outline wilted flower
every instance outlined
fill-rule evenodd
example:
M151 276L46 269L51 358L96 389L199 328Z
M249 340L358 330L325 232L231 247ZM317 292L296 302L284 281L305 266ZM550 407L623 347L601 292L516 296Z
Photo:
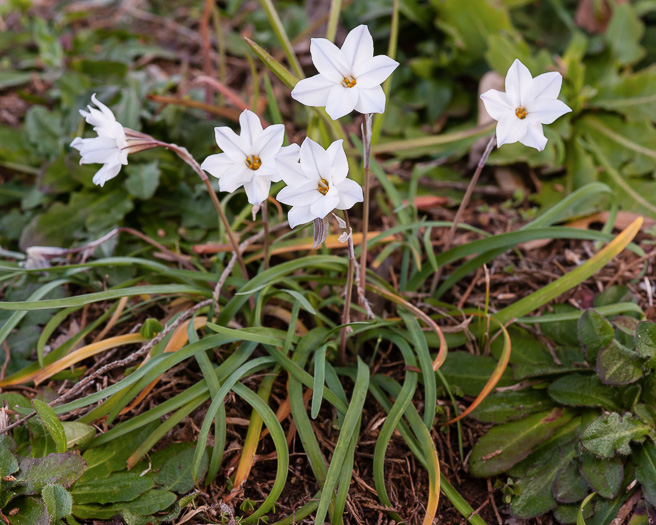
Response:
M343 210L350 209L355 203L363 201L362 187L356 182L347 178L349 168L342 140L334 141L326 151L310 138L306 138L300 147L300 163L290 162L286 159L278 159L279 170L287 186L280 191L276 197L279 202L292 206L288 214L290 228L310 222L316 219L323 219L335 209Z
M241 134L237 135L230 127L215 127L216 142L224 153L210 155L200 166L213 176L219 178L219 187L221 191L233 192L243 185L250 204L257 205L266 200L269 194L271 183L280 181L281 177L275 160L284 160L291 164L299 161L299 146L295 144L283 146L284 128L282 124L271 125L264 129L255 113L245 109L240 116Z
M557 72L548 72L533 78L528 68L516 59L510 68L505 79L506 93L492 89L482 94L481 98L489 115L498 122L496 130L498 146L519 141L526 146L533 147L540 151L546 146L547 140L543 133L542 125L551 123L561 116L572 111L569 107L561 101L557 99L562 85L562 75Z
M385 94L380 84L386 80L399 64L394 60L384 55L374 56L373 40L367 26L361 24L349 33L340 49L327 39L319 38L311 39L310 50L313 62L319 74L298 82L291 93L294 99L308 106L325 106L327 112L334 121L355 110L363 114L376 113L383 113L385 109Z
M81 157L80 164L103 164L103 167L93 177L93 183L102 186L109 180L113 178L119 173L121 166L128 164L127 158L128 154L158 146L158 143L148 136L123 127L116 119L111 110L97 99L94 93L91 98L93 102L99 109L88 106L88 111L80 110L80 113L99 135L93 138L84 138L76 137L70 146L80 151Z

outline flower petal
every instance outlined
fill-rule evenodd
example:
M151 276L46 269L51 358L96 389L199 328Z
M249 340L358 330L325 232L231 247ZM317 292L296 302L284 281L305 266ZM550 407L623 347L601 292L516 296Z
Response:
M536 98L544 98L553 99L557 98L560 92L563 78L561 74L557 72L549 72L537 76L533 80L533 96Z
M217 144L226 155L235 162L240 162L244 163L246 158L250 154L249 151L248 144L230 128L226 126L222 127L215 127L215 137Z
M121 169L121 163L106 163L97 171L93 177L92 182L97 185L103 187L106 182L111 179L117 176Z
M235 163L226 153L221 153L208 156L201 165L201 168L206 171L211 175L217 178L219 178L232 171L236 171L241 169L243 165L241 162Z
M506 93L491 89L480 95L485 107L485 109L490 116L490 117L497 121L505 117L514 115L515 108L512 104L510 99Z
M71 144L72 147L80 151L82 157L81 164L87 164L115 162L121 154L121 150L118 147L115 140L109 138L101 137L88 138L84 139L77 137Z
M271 185L271 181L268 177L261 176L256 173L252 178L250 182L244 185L245 190L249 203L253 205L258 205L267 199L269 195Z
M367 26L363 24L358 26L350 31L346 37L341 48L342 56L346 65L350 68L352 73L355 74L356 67L373 58L374 49L373 40Z
M531 123L551 124L559 117L571 111L571 109L564 103L557 99L546 99L543 98L532 101L526 108L528 113L526 120Z
M304 206L295 206L290 209L288 213L288 220L290 228L294 228L299 225L304 224L311 222L316 218L310 210L310 205Z
M356 88L352 88L344 87L340 85L336 85L331 89L326 106L326 111L333 120L336 120L350 113L354 110L359 98L359 90Z
M283 143L285 130L284 125L280 124L271 125L259 133L259 135L254 142L252 148L252 154L257 155L264 161L266 159L271 159L277 155L281 148Z
M276 167L279 175L286 184L290 186L299 186L310 181L298 162L298 158L294 158L290 156L279 157L276 158ZM314 180L315 184L317 182L315 178Z
M336 84L320 74L316 75L299 81L294 88L291 93L292 98L305 105L314 107L321 106L326 106L330 91Z
M505 144L513 143L519 141L526 134L528 125L527 119L520 120L514 116L505 117L498 121L496 131L498 148Z
M313 63L320 74L334 83L341 83L343 79L351 73L348 66L343 61L341 51L331 42L323 38L311 38L310 51Z
M244 146L250 146L248 149L250 150L263 130L259 116L247 109L240 114L239 120L241 128L240 137ZM255 151L250 151L249 154L255 153Z
M532 101L532 91L533 85L531 73L525 65L516 59L508 70L505 80L505 86L506 92L511 102L515 108L522 107L528 102Z
M363 191L361 186L353 180L347 178L337 185L337 189L339 193L339 202L336 206L337 209L343 210L350 209L355 204L359 202L363 202Z
M386 98L382 86L374 86L376 87L358 89L358 101L355 107L355 110L363 114L374 113L383 113L385 109Z
M379 85L386 80L399 65L399 63L385 55L379 55L359 64L354 70L354 75L357 81L357 85L363 88L371 88Z
M347 158L343 146L343 140L340 139L333 142L326 151L331 166L333 167L331 181L330 179L331 184L337 185L347 177L349 169Z
M547 139L543 132L542 125L538 123L532 123L527 126L527 131L523 138L520 139L520 142L526 146L535 148L539 151L543 151L547 143Z
M317 200L310 205L310 211L318 218L323 218L327 216L331 212L332 212L339 203L339 195L334 192L331 196L330 191L325 195L321 195L321 198Z
M225 192L232 193L242 186L244 186L250 182L253 177L254 172L245 166L241 168L228 171L219 179L219 187L220 191Z
M330 164L328 156L326 152L319 144L308 137L303 142L300 149L300 164L303 171L308 179L316 182L321 178L323 173L329 172Z
M276 199L280 202L292 206L302 206L311 204L322 197L322 195L318 190L318 186L316 182L311 181L299 186L286 186L277 194Z

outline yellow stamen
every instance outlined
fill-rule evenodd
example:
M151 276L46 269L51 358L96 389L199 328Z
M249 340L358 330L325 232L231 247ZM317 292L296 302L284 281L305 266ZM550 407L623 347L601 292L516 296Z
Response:
M246 164L248 168L254 171L259 169L261 167L262 163L261 159L257 156L253 155L246 158Z
M330 187L328 183L325 179L321 178L318 184L318 190L322 195L326 195L328 192Z
M347 88L351 88L355 86L357 82L356 83L356 79L352 76L346 76L348 77L344 77L342 81L342 85Z
M518 119L525 119L527 116L527 110L523 107L518 107L517 109L516 107L515 113Z

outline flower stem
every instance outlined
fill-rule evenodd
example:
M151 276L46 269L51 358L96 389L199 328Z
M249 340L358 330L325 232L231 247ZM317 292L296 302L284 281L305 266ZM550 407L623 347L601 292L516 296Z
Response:
M186 148L177 145L158 141L161 146L173 152L193 169L195 173L199 176L205 185L210 195L211 199L219 217L225 228L227 236L239 263L243 277L248 281L248 273L240 249L228 220L208 177L197 162Z
M483 168L496 143L496 135L492 135L478 163L475 171L457 211L442 248L442 252L446 252L450 249L453 242L456 230L464 212L468 205ZM434 293L440 278L442 268L440 266L435 273L432 280L430 292Z
M346 230L348 233L348 239L347 241L349 261L347 273L347 281L345 295L344 307L342 317L342 325L346 325L350 323L350 312L352 296L353 280L354 276L355 256L354 247L351 227L347 211L344 209L344 218L346 225ZM351 328L347 326L343 326L340 332L340 351L339 358L341 363L345 365L346 359L346 341L347 333Z
M360 285L364 291L366 286L367 246L369 222L370 180L370 160L372 132L372 124L373 114L362 114L362 121L363 154L364 174L364 188L363 219L360 266Z
M270 248L269 229L269 223L268 216L267 199L261 203L262 222L264 233L263 267L266 271L269 267Z

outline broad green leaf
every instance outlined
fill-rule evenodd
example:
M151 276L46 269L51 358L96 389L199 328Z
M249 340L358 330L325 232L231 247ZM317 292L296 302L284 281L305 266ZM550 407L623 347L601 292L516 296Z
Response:
M549 361L541 362L533 364L518 364L512 366L513 378L516 380L521 380L529 378L542 378L548 375L559 375L568 372L580 371L585 365L584 357L578 347L556 347L553 351L555 359L549 355Z
M3 443L0 446L0 479L13 474L19 470L18 462L16 458L12 452L7 444Z
M596 457L592 454L584 452L580 455L581 463L581 472L588 484L594 492L607 499L614 499L618 494L623 480L624 470L622 460L619 456L609 459Z
M634 120L642 120L646 118L656 122L656 67L652 66L635 73L630 73L624 70L621 75L613 76L603 82L599 88L597 95L590 102L591 106L619 112L628 118Z
M577 504L568 505L564 504L558 504L553 510L553 515L557 522L561 524L576 524L577 517L580 510L581 505L577 503ZM585 520L592 515L594 511L593 506L589 505L586 505L583 516Z
M125 180L125 187L130 194L135 197L144 200L150 199L153 196L159 185L160 175L160 171L157 160L146 164L130 164L125 169L128 176Z
M644 497L650 504L656 506L656 448L653 442L647 440L636 454L637 465L636 470L636 478L642 486Z
M17 490L20 494L33 495L39 494L45 485L60 484L67 488L80 478L86 467L86 463L79 454L69 453L54 453L41 458L25 458L20 463L20 473L16 477L20 484Z
M642 321L638 323L635 334L635 338L636 352L643 358L653 358L656 353L656 323L648 321Z
M488 477L497 475L507 470L531 453L536 446L551 437L556 430L572 419L572 413L556 408L549 412L544 412L532 415L521 420L494 427L485 434L474 447L470 457L470 472L477 477Z
M609 346L601 350L597 358L596 368L601 382L607 385L622 385L629 384L638 380L644 375L642 370L643 360L639 355L623 346L615 340Z
M63 425L51 407L45 403L35 398L32 403L37 413L45 425L57 448L57 452L62 453L66 452L67 440Z
M634 8L630 3L622 4L614 4L612 18L605 32L605 38L608 44L611 48L614 56L620 65L627 65L635 63L645 55L645 50L640 46L640 42L644 34L645 30L644 25L635 12Z
M81 519L109 519L118 514L128 511L133 514L142 515L148 515L165 510L173 504L176 500L176 494L164 490L154 489L146 492L134 500L105 506L90 504L73 504L73 515Z
M15 505L13 508L18 509L16 513L10 518L11 525L49 525L49 518L45 503L41 498L26 497L15 500Z
M49 110L45 107L40 105L33 105L28 111L25 117L25 130L30 141L37 152L42 156L49 160L53 160L59 156L61 152L63 139L61 131L62 127L61 116L58 112Z
M83 482L78 482L71 491L76 504L98 503L101 504L130 501L135 499L142 494L155 486L152 478L147 476L142 476L137 472L122 472L112 474L106 478L94 479Z
M598 378L594 375L571 374L559 378L549 385L548 390L549 395L557 402L566 405L573 406L600 407L607 410L616 411L621 409L621 399L613 388L602 384Z
M189 492L194 486L194 484L191 473L194 454L194 446L186 446L177 448L177 452L168 457L160 459L157 455L167 450L157 452L152 456L153 469L160 469L154 476L154 480L158 487L172 492L183 493ZM199 477L202 479L207 469L208 460L207 453L202 457Z
M455 48L462 50L466 61L470 62L482 57L487 47L487 39L491 36L503 32L514 33L507 9L497 5L493 6L485 0L470 0L463 2L456 0L432 0L431 2L437 13L435 24L450 37Z
M67 450L77 447L82 448L92 440L96 432L95 428L87 424L75 421L62 423L65 434Z
M588 485L579 471L578 463L572 460L557 472L553 485L553 497L559 503L569 504L578 502L583 500L589 491Z
M633 441L641 443L650 431L650 427L634 418L628 413L623 416L615 412L596 418L586 429L581 436L581 443L584 449L601 458L613 458L616 453L627 455L631 453L630 443Z
M487 397L470 415L472 418L485 423L492 423L499 424L514 420L521 419L527 415L551 409L556 406L553 400L548 397L543 390L527 389L519 391L506 391L494 393Z
M525 476L517 483L519 494L512 499L510 508L513 515L520 518L530 518L540 515L555 507L556 503L553 493L553 485L557 474L571 462L576 455L572 445L559 449L557 449L547 462L535 466L528 470Z
M465 395L478 395L494 371L497 363L495 359L490 357L476 356L466 352L459 351L455 352L450 352L443 365L440 370L447 381L452 387L457 386L461 388ZM509 371L505 371L498 383L497 386L501 387L513 384Z
M586 359L589 363L596 363L598 352L612 343L614 336L614 330L612 325L602 316L592 309L586 309L580 317L578 324L578 339L585 353Z
M63 486L55 484L45 486L42 491L42 497L47 509L50 521L50 525L56 525L62 518L71 514L72 510L72 499L71 495Z

